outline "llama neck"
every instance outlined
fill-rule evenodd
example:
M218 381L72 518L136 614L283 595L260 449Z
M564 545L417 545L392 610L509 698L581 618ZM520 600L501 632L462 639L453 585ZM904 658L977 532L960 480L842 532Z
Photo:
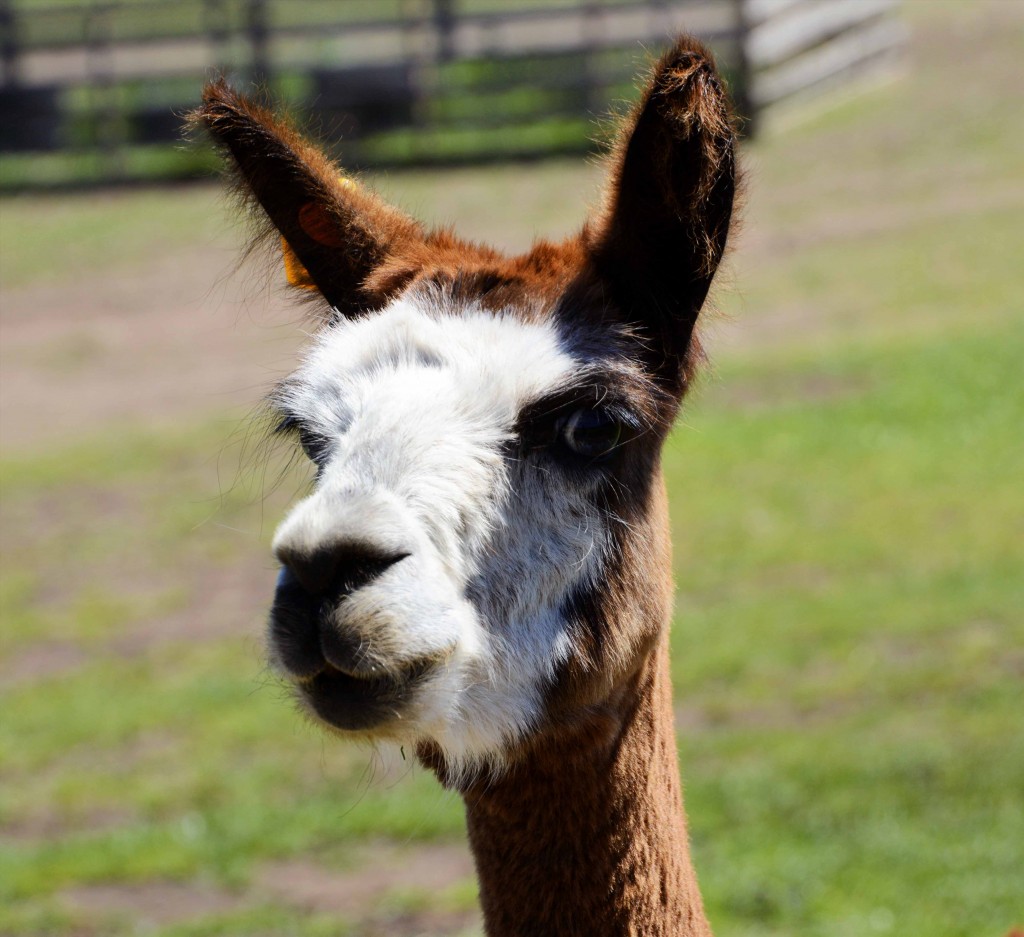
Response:
M647 937L711 937L690 857L677 763L668 666L667 639L665 635L615 707L615 732L594 743L594 733L583 729L539 745L503 779L466 792L468 830L480 880L481 898L488 937L542 937L546 935L643 935Z

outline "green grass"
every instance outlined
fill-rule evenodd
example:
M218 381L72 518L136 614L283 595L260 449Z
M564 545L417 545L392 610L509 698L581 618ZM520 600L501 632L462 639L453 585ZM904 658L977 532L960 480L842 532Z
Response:
M115 153L107 153L95 148L68 149L52 152L38 152L26 154L5 154L0 169L0 191L7 193L26 191L98 186L108 183L158 184L176 180L200 178L211 173L217 165L216 157L207 149L176 144L128 144ZM189 108L178 103L175 108L179 113Z
M735 258L715 372L696 393L666 451L679 587L672 658L694 858L718 937L913 935L1000 937L1024 920L1019 873L1024 866L1024 689L1024 421L1021 196L1014 154L1023 142L1016 83L999 80L1019 69L1013 31L980 25L965 6L949 6L904 80L762 141L751 154L750 251ZM365 750L332 742L304 724L262 667L258 634L273 572L266 545L275 521L303 480L300 473L260 500L261 476L232 488L235 449L217 458L232 423L222 414L201 414L178 431L125 427L50 450L9 452L0 463L0 708L0 933L16 935L318 935L398 932L401 916L471 908L475 891L468 880L437 896L399 887L363 920L283 903L258 885L266 863L301 858L328 870L359 868L381 838L397 844L456 840L464 834L460 803L409 762L383 768ZM116 269L187 246L197 227L224 239L205 189L3 203L4 286L38 286L51 277L78 277L110 257ZM566 230L594 179L593 171L562 165L387 177L387 191L428 217L465 216L471 235L529 239L522 213L544 230ZM162 924L116 908L97 916L68 897L92 885L138 889L165 882L212 889L235 903ZM951 29L971 48L985 50L969 75L950 74L939 40ZM38 655L64 664L14 682L5 678ZM53 244L66 245L67 264L49 268ZM237 626L204 635L220 619Z
M742 383L744 403L706 401L672 442L667 466L676 507L680 615L674 632L675 676L689 731L683 731L683 758L697 858L712 916L721 934L1000 933L1020 915L1018 871L1024 861L1024 806L1015 779L1024 776L1024 742L1019 731L1024 641L1024 492L1024 449L1017 438L1024 414L1018 371L1024 328L1006 305L1000 322L934 330L938 334L830 353L810 362L798 355L724 368L723 385ZM777 398L777 387L798 379L832 390L826 399Z
M135 192L104 192L87 194L13 197L4 200L0 228L0 272L4 288L93 276L124 273L159 255L201 240L208 240L228 227L223 210L203 187L182 188L169 198L166 188Z
M209 250L223 252L225 270L238 252L239 228L230 221L229 200L219 184L147 189L139 191L111 191L6 197L0 203L0 283L5 288L68 282L135 273L141 268L190 245L206 244ZM567 235L582 218L585 205L595 200L598 180L597 166L582 166L578 160L555 160L526 167L508 166L372 174L365 179L424 220L441 226L459 221L460 232L470 238L486 239L495 236L495 222L491 213L480 213L479 206L498 199L521 207L521 212L503 219L499 234L507 245L523 250L539 231L554 236Z

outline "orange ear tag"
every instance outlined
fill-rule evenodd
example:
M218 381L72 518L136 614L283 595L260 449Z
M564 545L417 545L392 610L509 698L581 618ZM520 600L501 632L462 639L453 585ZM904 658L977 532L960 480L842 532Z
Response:
M307 271L284 237L281 237L281 243L284 266L288 284L293 287L309 290L318 289Z

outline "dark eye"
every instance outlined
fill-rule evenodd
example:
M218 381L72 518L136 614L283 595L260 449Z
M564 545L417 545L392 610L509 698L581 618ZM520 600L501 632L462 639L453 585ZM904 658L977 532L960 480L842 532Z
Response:
M576 456L593 461L600 460L610 455L619 443L622 433L622 424L615 416L606 410L593 408L579 408L558 421L556 427L560 444Z
M298 431L299 442L306 456L314 463L318 465L325 460L328 450L328 442L326 438L301 426Z

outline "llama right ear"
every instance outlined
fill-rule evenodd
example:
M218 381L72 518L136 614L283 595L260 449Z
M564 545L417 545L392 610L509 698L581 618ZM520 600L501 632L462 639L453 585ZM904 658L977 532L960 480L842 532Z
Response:
M710 52L695 40L684 36L658 63L631 120L625 124L616 147L604 211L589 229L590 257L596 273L621 314L642 333L653 370L674 389L681 390L694 358L693 328L725 248L736 185L735 134L727 96Z
M330 306L343 316L354 316L381 306L385 298L365 289L366 278L399 243L423 238L418 224L364 188L343 177L335 165L287 124L232 90L224 81L217 81L204 88L203 103L189 118L190 124L204 127L234 166L241 192L253 208L258 204L270 222L285 241L285 264L291 284L316 287Z

